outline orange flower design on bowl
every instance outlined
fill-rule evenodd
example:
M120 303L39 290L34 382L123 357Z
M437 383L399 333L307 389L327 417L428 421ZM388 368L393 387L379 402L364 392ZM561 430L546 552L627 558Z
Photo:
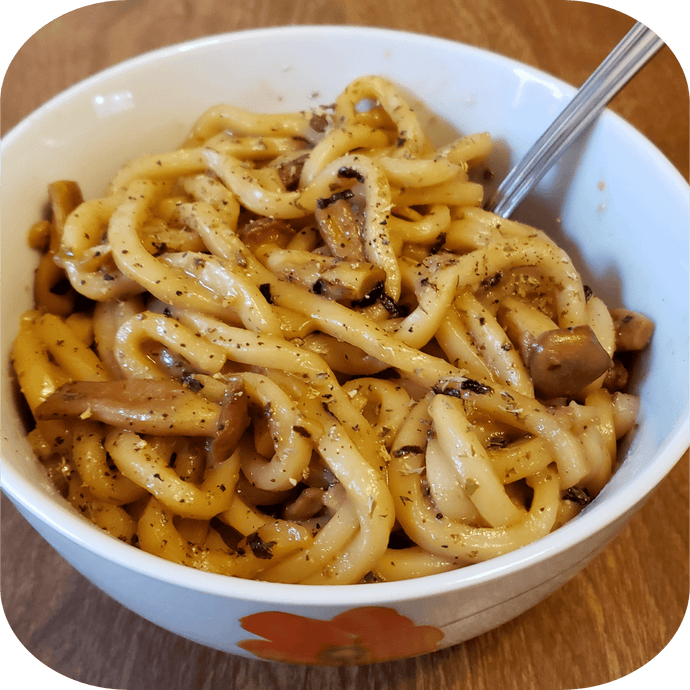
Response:
M409 619L393 609L384 607L361 607L344 612L329 620L320 620L284 612L268 611L250 615L241 619L242 628L265 639L244 640L238 643L241 648L259 657L269 660L304 664L334 666L374 663L404 658L434 651L445 634L434 626L417 626Z

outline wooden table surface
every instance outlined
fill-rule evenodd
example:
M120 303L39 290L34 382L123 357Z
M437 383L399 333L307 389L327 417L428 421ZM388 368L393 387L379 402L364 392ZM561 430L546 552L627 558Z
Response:
M9 624L25 647L46 665L64 675L90 685L131 690L190 690L296 688L399 688L537 690L590 687L625 676L642 666L666 646L681 622L688 602L688 460L687 453L620 536L579 575L537 607L497 629L456 647L411 660L341 670L274 665L209 650L156 627L109 599L70 567L26 524L6 498L2 504L2 601ZM56 93L95 72L144 51L209 34L266 26L294 24L345 24L379 26L431 34L487 48L530 64L579 85L633 23L629 17L596 5L558 0L239 0L122 0L79 9L45 26L24 45L8 69L2 92L2 133ZM647 136L688 177L688 89L681 68L669 48L665 48L613 102L612 107Z

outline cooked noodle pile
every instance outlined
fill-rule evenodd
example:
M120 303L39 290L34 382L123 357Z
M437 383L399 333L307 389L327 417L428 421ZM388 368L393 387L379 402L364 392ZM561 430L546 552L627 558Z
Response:
M652 324L640 314L608 307L584 285L570 258L541 231L481 210L483 187L469 178L472 170L480 176L492 142L486 133L465 136L436 149L396 87L380 77L366 77L352 82L332 105L298 113L259 115L224 105L206 111L179 150L134 160L120 169L102 198L83 201L78 184L62 180L49 186L51 214L31 228L30 243L42 254L35 281L35 309L23 315L12 355L19 386L34 419L29 442L60 492L77 511L116 538L174 562L217 573L286 583L339 584L405 579L449 570L498 556L544 536L577 514L604 487L616 465L617 440L634 425L638 400L624 391L630 351L643 348L651 334Z

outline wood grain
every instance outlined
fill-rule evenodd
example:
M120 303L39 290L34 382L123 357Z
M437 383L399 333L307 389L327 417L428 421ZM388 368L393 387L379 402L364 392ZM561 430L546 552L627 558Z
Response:
M688 602L688 457L687 453L620 536L580 574L538 606L498 629L456 647L412 660L354 668L326 669L274 665L209 650L156 627L112 601L66 564L26 523L4 496L2 504L2 591L5 614L17 637L39 660L68 677L95 686L133 690L312 688L322 690L341 688L383 689L548 690L590 687L619 678L641 667L667 644L679 626ZM123 0L83 8L55 20L28 40L9 67L2 91L1 127L3 134L46 100L73 83L122 60L165 45L210 34L257 27L296 24L348 24L387 27L431 34L476 45L526 62L574 84L580 84L632 24L630 17L591 4L558 0L486 0L482 3L471 0L291 0ZM688 89L682 71L671 51L666 47L613 102L612 107L641 131L688 177Z

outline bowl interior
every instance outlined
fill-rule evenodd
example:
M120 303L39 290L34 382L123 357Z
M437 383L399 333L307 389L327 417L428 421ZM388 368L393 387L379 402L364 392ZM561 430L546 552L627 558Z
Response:
M176 148L198 116L209 106L224 101L257 111L282 112L332 102L349 81L364 74L381 74L401 85L438 143L477 131L490 131L497 144L489 164L499 181L573 95L573 88L543 73L491 53L439 39L382 30L341 27L292 27L219 36L161 50L129 61L74 86L37 111L6 136L2 151L2 367L3 487L13 500L75 540L82 540L108 557L124 559L131 549L120 544L111 550L111 540L65 508L29 451L9 376L8 356L21 313L32 306L32 270L37 258L26 244L26 230L40 216L49 182L59 179L78 180L87 198L99 196L116 170L130 158ZM642 398L641 422L626 446L626 460L600 498L571 523L515 558L513 554L460 571L425 579L447 586L519 563L526 558L541 558L585 538L641 500L668 472L687 446L688 402L688 186L658 150L617 116L608 111L542 181L514 217L545 229L569 251L586 282L611 306L624 306L644 312L657 323L653 344L639 360L632 387ZM132 567L151 567L146 554L137 551ZM171 565L163 562L155 568L161 573ZM323 593L328 602L341 594ZM205 579L215 587L222 578Z

